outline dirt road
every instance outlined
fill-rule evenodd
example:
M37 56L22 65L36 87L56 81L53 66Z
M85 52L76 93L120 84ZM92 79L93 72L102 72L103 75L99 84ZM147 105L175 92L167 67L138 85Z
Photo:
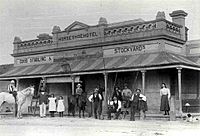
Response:
M153 120L139 121L132 122L128 121L116 120L96 120L92 118L87 118L83 119L78 118L66 117L61 118L57 117L53 118L25 117L22 119L17 119L9 117L11 118L0 118L0 136L65 136L63 135L70 136L160 136L186 136L190 135L195 136L200 136L200 122L189 123L184 121L157 121Z

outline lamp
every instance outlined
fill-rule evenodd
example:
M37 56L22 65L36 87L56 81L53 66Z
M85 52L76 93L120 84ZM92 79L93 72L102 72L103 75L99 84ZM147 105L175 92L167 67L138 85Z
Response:
M61 67L64 72L71 72L71 69L70 64L65 62L66 63L61 63Z

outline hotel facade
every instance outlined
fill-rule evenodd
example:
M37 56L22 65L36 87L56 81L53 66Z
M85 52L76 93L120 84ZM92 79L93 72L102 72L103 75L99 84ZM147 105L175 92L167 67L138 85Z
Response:
M129 88L133 91L137 88L141 89L142 93L146 95L148 104L148 109L147 113L160 114L160 93L161 83L165 82L171 93L170 106L172 111L175 115L179 115L186 111L185 104L190 103L190 108L191 112L199 112L200 74L200 45L199 41L187 41L187 35L188 29L185 25L185 20L187 13L181 10L177 10L170 14L172 21L165 20L165 12L158 12L154 20L148 21L138 19L115 23L108 23L106 19L101 17L97 25L92 26L76 21L63 30L58 26L54 26L52 30L52 34L39 34L36 39L26 41L22 41L19 37L14 37L14 48L12 56L14 57L14 66L4 73L0 75L0 81L5 81L16 80L18 89L20 90L26 88L29 84L34 84L37 90L41 79L45 79L49 89L49 93L53 93L57 96L63 95L67 105L67 98L74 94L77 82L81 82L83 90L90 95L95 87L99 85L105 89L104 98L104 107L108 107L106 102L112 95L114 86L118 86L122 90L126 82ZM27 105L31 104L29 99ZM90 108L88 103L87 109Z

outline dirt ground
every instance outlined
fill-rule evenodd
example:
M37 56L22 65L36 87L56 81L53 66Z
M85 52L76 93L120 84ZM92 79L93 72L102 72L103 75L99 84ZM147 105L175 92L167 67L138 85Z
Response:
M25 117L22 119L18 119L12 117L0 118L0 136L65 136L63 135L70 136L200 136L200 121L194 122L187 122L183 120L175 121L164 121L150 120L140 121L138 120L133 122L126 120L96 120L92 118L64 117L63 118L57 117L52 118L48 117L44 118L34 117Z

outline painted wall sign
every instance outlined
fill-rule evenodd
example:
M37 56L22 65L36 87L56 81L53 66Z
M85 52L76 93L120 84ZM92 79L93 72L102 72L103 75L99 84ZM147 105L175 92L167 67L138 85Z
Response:
M145 45L135 45L131 46L127 46L114 48L114 54L121 54L131 52L136 52L141 51L145 49Z
M103 54L104 52L104 57L121 56L126 55L132 55L142 53L148 51L148 52L158 50L158 44L146 44L148 45L142 44L135 45L131 44L128 44L126 45L127 44L115 47L114 46L111 48L104 48Z
M73 40L86 39L95 37L99 36L97 34L97 32L90 32L88 33L83 33L75 35L72 35L60 37L58 38L60 42L61 41L69 41Z
M51 63L53 62L53 56L32 56L34 57L29 57L17 58L15 62L15 65L27 65L36 64Z

